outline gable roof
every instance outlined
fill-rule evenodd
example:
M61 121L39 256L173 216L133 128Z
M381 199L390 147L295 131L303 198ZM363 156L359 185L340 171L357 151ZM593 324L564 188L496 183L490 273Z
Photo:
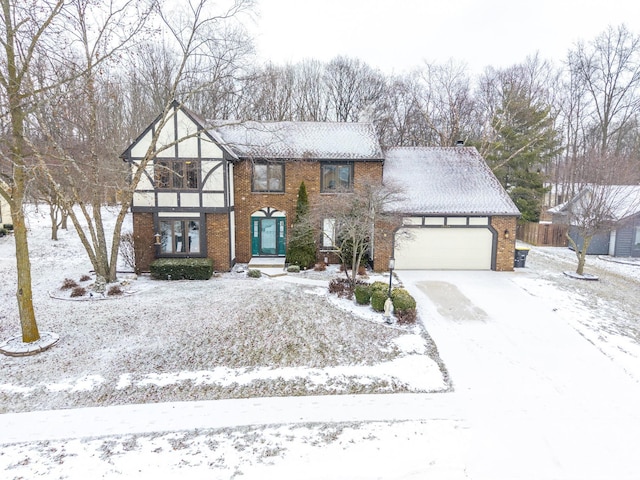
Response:
M399 186L405 190L406 197L391 208L398 213L412 214L509 215L520 215L519 211L477 150L472 147L398 147L386 150L385 161L383 172L385 183L390 182Z
M587 185L568 201L547 211L553 214L561 214L568 213L570 208L574 205L579 203L583 197L593 192L605 202L602 206L607 208L610 219L617 222L640 213L640 185Z
M210 129L212 136L221 139L223 145L239 158L341 160L381 161L384 157L373 124L361 123L316 122L266 122L246 121L240 122L218 121L216 126Z

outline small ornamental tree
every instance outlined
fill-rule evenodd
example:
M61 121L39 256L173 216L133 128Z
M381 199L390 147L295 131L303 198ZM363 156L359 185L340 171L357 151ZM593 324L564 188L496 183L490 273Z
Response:
M345 267L344 272L351 285L355 287L357 280L358 267L363 264L363 259L372 252L374 233L374 226L377 221L389 221L400 216L389 208L403 197L402 191L396 185L364 182L352 190L342 191L323 199L312 209L312 216L315 220L316 225L323 225L322 237L324 243L333 243L332 251L340 260ZM323 228L329 225L333 228Z
M294 223L292 227L292 233L287 252L286 259L289 264L297 265L304 268L311 267L315 263L316 257L316 245L314 239L314 233L312 225L309 219L309 202L305 184L302 182L299 188L296 209L296 214Z

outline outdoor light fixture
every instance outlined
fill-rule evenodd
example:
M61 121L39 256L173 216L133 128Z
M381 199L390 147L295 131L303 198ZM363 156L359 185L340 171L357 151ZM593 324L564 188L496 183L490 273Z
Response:
M504 233L504 237L505 239L509 239L510 238L510 234L508 229L505 229Z
M157 246L161 245L161 237L160 233L155 233L154 236L154 245Z
M393 270L395 267L395 260L392 256L389 260L389 266L388 264L390 275L388 295L389 299L391 296L392 282L392 278Z

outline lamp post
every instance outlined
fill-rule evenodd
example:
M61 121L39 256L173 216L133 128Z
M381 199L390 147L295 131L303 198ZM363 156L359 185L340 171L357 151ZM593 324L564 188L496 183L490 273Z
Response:
M389 260L389 266L388 264L390 274L388 294L388 297L391 298L392 280L393 269L395 268L395 260L393 256Z

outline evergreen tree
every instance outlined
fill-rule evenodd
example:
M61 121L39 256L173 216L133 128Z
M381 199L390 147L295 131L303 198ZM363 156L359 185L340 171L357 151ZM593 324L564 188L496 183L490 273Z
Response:
M546 191L544 184L543 166L559 153L560 147L559 135L554 126L549 107L537 103L531 100L530 96L520 89L506 87L501 104L492 119L492 125L495 137L489 148L486 158L489 165L522 213L522 220L538 222L543 196Z
M309 202L305 184L302 182L299 188L296 209L296 214L294 223L292 227L292 232L288 247L286 259L289 264L296 265L305 268L313 266L316 260L316 245L314 239L314 233L309 216Z

